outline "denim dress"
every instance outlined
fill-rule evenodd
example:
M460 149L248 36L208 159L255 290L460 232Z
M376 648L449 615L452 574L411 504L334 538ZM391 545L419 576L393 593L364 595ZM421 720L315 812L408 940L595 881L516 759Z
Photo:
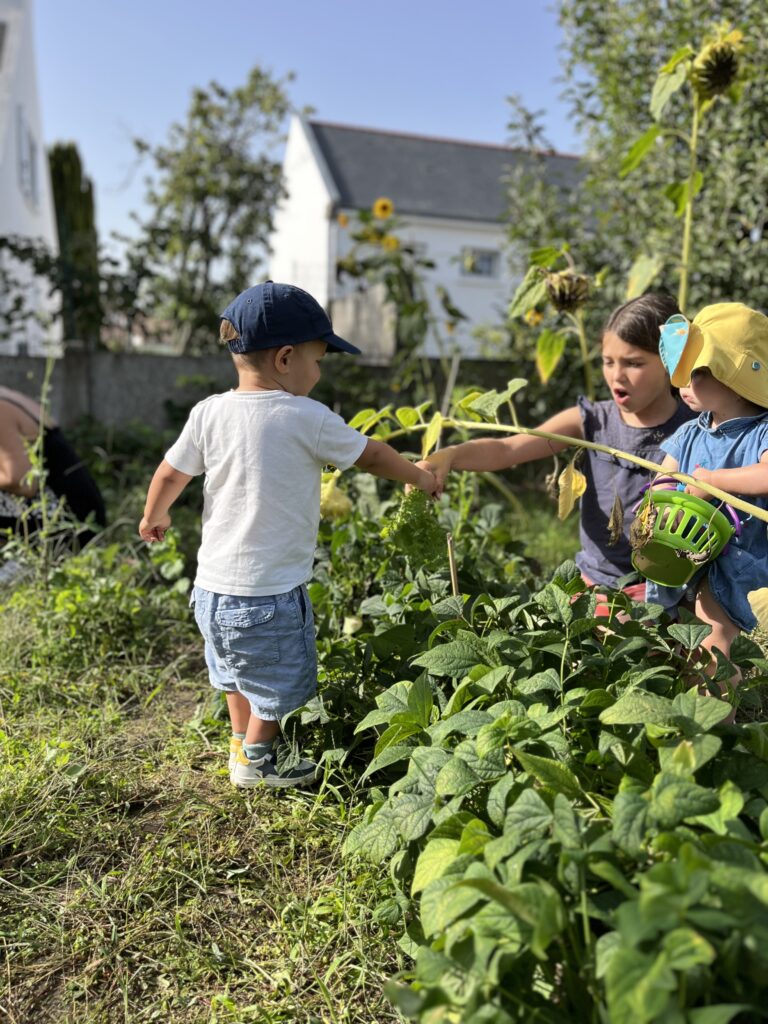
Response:
M706 577L714 597L731 619L745 632L751 632L758 624L747 598L749 592L768 585L768 523L749 515L738 513L742 522L740 535L732 538L721 555L694 577L687 587L669 588L648 582L645 598L649 601L657 601L668 608L677 604L694 583ZM698 466L711 470L740 468L758 463L768 448L768 412L755 416L730 419L714 427L711 422L711 412L702 412L696 420L682 426L660 446L663 450L677 460L680 472L690 474ZM768 508L768 496L743 496L745 500L761 508Z

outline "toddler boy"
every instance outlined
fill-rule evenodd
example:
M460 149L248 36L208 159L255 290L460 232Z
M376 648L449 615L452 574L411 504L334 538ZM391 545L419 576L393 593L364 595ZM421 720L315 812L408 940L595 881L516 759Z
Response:
M268 281L241 292L220 316L220 339L228 345L240 380L236 390L208 397L193 408L180 435L153 475L139 532L145 542L161 541L170 524L169 509L193 476L205 473L202 536L192 600L196 621L203 636L211 685L225 692L231 722L230 777L233 785L285 787L307 784L316 778L318 766L308 760L281 774L277 769L275 746L282 717L306 703L316 691L316 652L313 614L305 583L311 576L319 519L321 472L326 463L343 470L353 465L378 476L407 483L432 494L437 486L433 474L408 461L389 446L358 433L325 406L307 397L321 376L320 363L327 351L359 354L360 350L335 334L327 314L310 294L294 286Z

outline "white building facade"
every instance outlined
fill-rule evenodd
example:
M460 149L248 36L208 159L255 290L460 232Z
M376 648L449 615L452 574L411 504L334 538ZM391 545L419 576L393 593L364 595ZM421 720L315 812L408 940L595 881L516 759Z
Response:
M339 332L346 299L359 287L353 279L337 279L336 264L352 247L349 230L339 224L339 214L348 216L352 228L359 209L369 209L378 197L391 199L400 222L399 239L436 265L424 274L437 326L424 354L434 356L453 348L468 358L480 354L475 328L497 325L505 319L506 306L519 277L510 268L503 222L506 206L505 176L522 154L510 148L331 124L295 116L291 123L283 166L287 196L276 213L269 273L272 279L296 284L311 292L331 312ZM445 288L452 302L467 318L441 339L441 308L436 289ZM578 173L576 158L555 155L546 158L556 180L566 188ZM358 339L365 352L366 339Z
M59 251L47 155L44 145L37 85L32 0L0 0L0 235L44 243L53 254ZM27 267L11 259L7 252L0 251L0 353L41 355L60 352L61 322L52 322L52 315L58 304L57 297L49 295L48 282L32 276ZM18 299L23 305L23 310L9 319L11 308Z

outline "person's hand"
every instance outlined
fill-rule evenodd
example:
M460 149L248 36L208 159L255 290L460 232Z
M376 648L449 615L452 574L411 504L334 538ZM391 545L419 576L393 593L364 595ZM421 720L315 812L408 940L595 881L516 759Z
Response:
M420 490L433 498L438 496L438 483L436 478L429 467L425 462L415 464L420 471L420 477L419 482L414 485ZM406 492L408 489L408 485L406 485Z
M451 467L451 459L446 450L440 452L434 453L424 460L417 461L415 464L418 468L424 470L434 477L435 483L435 489L431 493L433 497L438 498L442 495L444 488L444 481ZM411 485L406 485L406 493L407 493Z
M690 475L695 479L700 480L706 483L711 483L712 471L703 467L697 465ZM712 500L712 495L708 492L693 485L687 485L685 488L685 493L707 500Z
M139 533L142 539L148 543L158 542L163 540L166 533L171 524L171 516L167 513L163 516L158 516L150 519L143 517L139 525Z

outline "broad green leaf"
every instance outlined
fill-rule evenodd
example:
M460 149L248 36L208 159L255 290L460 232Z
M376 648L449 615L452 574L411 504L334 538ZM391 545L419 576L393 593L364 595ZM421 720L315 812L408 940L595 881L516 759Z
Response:
M548 691L558 693L562 690L562 685L559 674L553 667L537 673L527 678L514 681L515 689L518 693L528 696Z
M664 188L664 194L671 200L675 207L675 216L680 217L684 215L687 204L692 201L702 188L704 180L702 172L696 171L692 179L687 179L681 182L672 183Z
M629 899L637 899L639 892L631 886L622 870L609 860L605 859L589 861L589 870L598 877L606 881L622 894Z
M670 73L678 66L678 64L689 57L694 56L695 52L689 44L687 44L677 50L667 62L663 66L659 72Z
M553 836L565 849L574 849L581 847L581 835L579 825L579 820L571 804L563 793L558 792L555 797L553 809L554 826L553 831Z
M655 121L659 121L669 100L678 91L685 81L687 76L687 68L682 59L672 66L669 71L661 70L653 87L650 104L650 112Z
M352 417L348 424L352 429L361 429L363 425L374 419L377 415L377 410L372 408L368 408L360 411Z
M376 771L380 770L396 762L410 758L414 750L413 746L397 745L386 747L382 752L371 761L363 774L362 779L366 779L369 775Z
M705 734L701 734L689 739L683 740L672 746L659 748L659 759L662 770L685 776L692 775L719 752L723 742L717 737Z
M546 286L544 278L537 267L531 266L518 287L508 308L508 315L511 319L523 316L546 298Z
M697 966L710 964L715 958L716 952L713 946L699 934L690 928L682 927L673 930L664 936L662 947L667 953L669 965L672 969L680 971L688 971Z
M538 959L546 960L546 950L550 943L563 931L567 923L567 915L560 896L552 886L543 881L524 883L511 887L506 887L487 879L472 879L466 878L458 885L476 888L484 894L497 902L522 922L532 927L533 931L530 941L531 950Z
M412 660L412 664L425 668L431 675L457 678L464 675L477 665L482 663L482 658L478 656L478 649L476 645L462 639L457 639L446 644L442 644L422 653Z
M437 878L425 888L420 901L420 922L426 937L443 933L448 926L461 917L485 898L482 893L473 888L457 885L456 876L450 875Z
M573 616L572 602L568 594L555 584L548 584L538 593L534 595L534 600L549 613L553 620L567 626L571 623ZM548 649L555 653L554 649L546 647L543 649Z
M632 689L624 693L615 704L601 712L599 716L600 721L608 725L630 725L651 723L665 725L673 721L673 702L667 698L659 696L644 690Z
M433 792L436 778L441 768L447 763L451 756L448 752L439 747L418 746L414 748L407 748L411 751L408 769L408 777L417 780L422 789Z
M546 384L559 363L566 345L566 337L561 333L545 327L537 337L535 363L542 384Z
M543 785L572 798L582 797L582 790L577 778L571 770L559 762L514 748L513 753L525 771L532 775Z
M647 813L664 829L671 829L684 820L713 812L719 807L720 801L716 792L670 774L662 773L655 780Z
M561 521L566 519L573 509L577 500L584 494L587 488L586 478L582 472L574 467L573 462L569 462L565 469L561 472L558 478L558 517Z
M629 300L642 295L655 280L661 272L664 266L664 257L657 255L640 254L635 260L629 271L625 299Z
M718 789L719 806L717 810L711 813L700 815L695 819L696 823L703 825L719 835L727 835L729 831L728 823L736 820L742 812L745 802L744 796L738 786L732 780L728 780ZM708 739L715 739L715 737L701 737Z
M675 991L677 984L676 976L668 965L666 955L662 953L655 957L623 946L613 952L606 974L606 990L608 1018L612 1024L649 1024L657 1019L667 1006L670 993Z
M459 812L453 813L436 825L430 834L430 840L438 838L448 838L460 840L464 827L475 817L470 811L457 811Z
M360 852L365 854L366 858L374 863L380 863L392 854L398 845L398 825L397 818L390 805L386 804L376 814L372 821L362 826L356 826L349 835L345 844L345 852L350 853Z
M442 428L443 418L439 412L435 412L428 426L424 433L422 445L422 459L426 458L433 449L439 440Z
M418 411L415 408L408 406L397 408L395 415L401 426L407 429L419 423L420 419Z
M685 731L690 731L690 724L697 726L697 731L705 732L717 725L730 714L730 706L725 702L717 698L700 695L695 687L685 693L676 695L673 701L672 709L676 720L689 720L682 723Z
M563 250L550 246L534 249L529 256L529 262L531 266L540 267L551 268L554 263L563 257Z
M377 740L374 751L377 756L389 747L397 745L411 736L421 731L420 726L409 721L390 725ZM399 712L396 714L404 714Z
M641 163L643 159L655 142L659 135L661 130L658 125L654 124L636 140L620 165L619 174L619 178L624 178Z
M482 780L465 761L457 756L453 756L438 773L435 783L435 794L441 797L446 796L463 795L480 784Z
M532 838L542 837L552 824L553 815L548 806L539 794L532 787L524 790L515 802L507 810L503 825L504 833L513 835L520 845Z
M416 717L417 723L426 728L429 724L433 703L433 695L427 679L421 674L412 684L408 694L408 708Z
M490 789L486 801L486 811L493 824L499 828L503 827L507 808L507 802L510 792L517 785L514 776L511 771L498 780ZM768 829L768 813L766 819Z
M618 792L613 803L612 837L615 843L621 850L634 857L638 856L641 852L645 834L648 803L640 793L630 790Z
M506 398L511 398L519 391L528 385L528 381L524 378L513 378L508 380L506 389L503 393Z
M486 824L478 818L474 818L465 826L460 840L459 849L459 854L468 854L477 855L481 854L486 844L493 838Z
M749 1004L717 1004L693 1009L688 1012L689 1024L728 1024L734 1017L743 1012L754 1010Z
M422 851L417 861L411 890L413 896L421 891L433 880L442 876L457 856L459 844L458 840L444 838L429 841Z
M668 627L668 634L679 643L685 650L692 651L699 647L703 640L707 638L712 632L712 627L701 623L675 623Z
M430 824L434 803L432 796L427 794L404 793L391 800L391 805L398 829L404 840L409 841L420 838L426 831Z

